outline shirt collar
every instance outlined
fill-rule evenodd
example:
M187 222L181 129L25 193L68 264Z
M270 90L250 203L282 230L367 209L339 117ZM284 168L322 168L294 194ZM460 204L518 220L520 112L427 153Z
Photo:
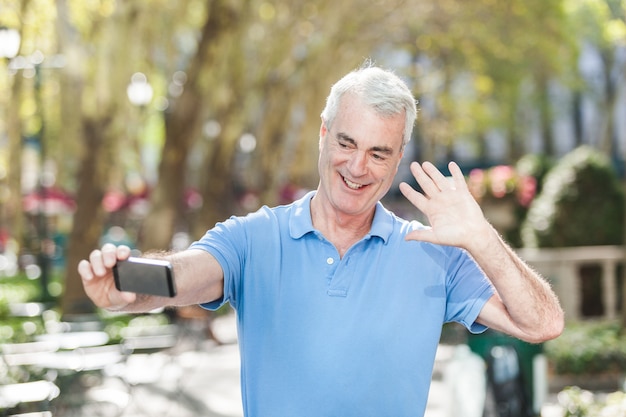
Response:
M296 240L311 232L315 232L316 229L313 227L311 213L311 200L317 191L312 191L293 203L289 221L290 236ZM374 217L370 231L365 237L366 238L373 236L379 237L386 243L393 230L393 215L379 202L377 202Z

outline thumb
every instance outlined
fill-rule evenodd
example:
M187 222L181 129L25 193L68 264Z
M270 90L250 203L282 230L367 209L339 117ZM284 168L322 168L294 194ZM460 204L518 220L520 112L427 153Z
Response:
M109 295L109 300L110 306L106 308L113 310L119 310L136 301L137 297L137 293L125 292L121 292L114 289Z
M409 233L405 236L405 240L409 241L411 240L418 241L422 241L426 242L435 243L435 235L431 227L415 230Z

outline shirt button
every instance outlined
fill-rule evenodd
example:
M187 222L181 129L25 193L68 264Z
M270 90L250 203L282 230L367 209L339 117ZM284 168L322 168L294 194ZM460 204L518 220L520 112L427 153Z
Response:
M328 265L332 265L334 263L334 259L332 257L328 257L326 261Z

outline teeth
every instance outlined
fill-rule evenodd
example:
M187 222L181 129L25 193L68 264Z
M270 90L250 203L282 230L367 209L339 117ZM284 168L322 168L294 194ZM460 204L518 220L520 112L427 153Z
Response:
M361 188L362 186L362 185L349 181L348 179L344 178L344 181L349 188L356 190Z

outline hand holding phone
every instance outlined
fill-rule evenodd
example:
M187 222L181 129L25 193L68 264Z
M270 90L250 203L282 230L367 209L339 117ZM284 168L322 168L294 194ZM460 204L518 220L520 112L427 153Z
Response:
M113 270L116 288L121 291L160 296L165 297L175 297L176 291L172 266L169 261L163 260L133 257L129 257L126 261L118 261Z

